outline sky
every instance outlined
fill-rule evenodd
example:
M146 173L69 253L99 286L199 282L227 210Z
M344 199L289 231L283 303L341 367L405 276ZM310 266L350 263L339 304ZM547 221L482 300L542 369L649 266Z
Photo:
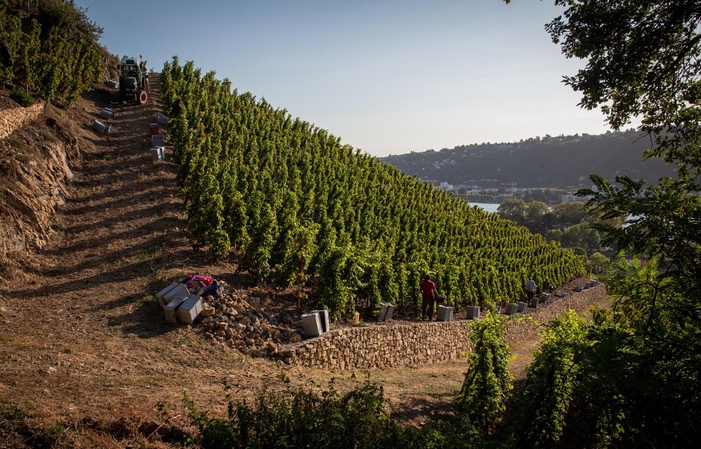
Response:
M564 57L543 26L564 11L552 1L514 0L508 6L501 0L199 0L74 0L104 31L100 42L114 55L142 56L157 72L176 54L181 62L191 61L204 72L215 71L218 79L228 78L240 93L248 91L276 107L341 137L343 142L377 157L488 142L512 142L544 135L600 134L609 130L600 111L586 111L577 106L580 96L562 83L562 75L574 75L585 62Z

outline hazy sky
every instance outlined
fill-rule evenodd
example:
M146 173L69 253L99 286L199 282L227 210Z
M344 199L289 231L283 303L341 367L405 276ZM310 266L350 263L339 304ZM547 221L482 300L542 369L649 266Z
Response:
M191 60L204 72L215 70L218 79L229 78L240 92L249 91L258 97L342 138L342 142L377 156L485 142L509 142L536 136L583 133L598 134L607 131L601 112L578 109L579 96L561 82L562 75L573 75L584 62L565 59L545 31L544 25L563 11L551 1L515 0L508 6L501 0L342 0L200 0L117 0L74 0L77 6L88 8L88 16L105 30L101 41L114 55L142 55L158 72L176 54L182 63Z

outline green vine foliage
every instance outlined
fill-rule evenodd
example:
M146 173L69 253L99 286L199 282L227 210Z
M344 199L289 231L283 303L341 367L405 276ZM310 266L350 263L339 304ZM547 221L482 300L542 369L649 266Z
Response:
M339 393L331 383L330 388L320 391L313 389L296 389L289 386L281 391L262 390L252 404L230 399L228 419L213 418L198 409L187 395L184 400L192 424L200 430L199 446L206 448L330 448L367 449L404 447L408 449L415 448L437 447L432 440L437 437L430 435L424 436L413 427L400 425L391 415L381 387L371 383L366 383L346 393ZM287 379L282 372L281 378Z
M521 429L517 432L523 447L551 447L559 442L567 414L579 381L580 365L580 354L586 345L586 327L584 321L572 311L568 311L554 320L542 333L542 340L534 361L528 368L526 385L522 394L523 407L520 413L521 418L519 422Z
M104 71L106 51L99 46L98 40L102 30L89 21L84 10L77 8L73 2L61 0L53 0L41 2L30 2L8 1L0 3L0 86L8 88L19 88L30 94L40 96L60 106L67 106L75 103L81 92L89 88L90 83L97 82Z
M211 72L203 76L191 61L181 66L177 56L163 68L161 86L166 111L172 116L167 127L179 166L177 180L185 196L193 247L208 247L217 258L229 257L241 267L274 285L311 289L314 300L338 317L360 309L374 314L382 301L392 302L406 315L417 314L420 301L418 286L426 272L435 276L446 304L458 306L468 303L495 304L502 298L516 299L525 295L523 284L529 275L538 281L547 278L558 286L586 272L581 258L506 220L478 209L369 156L345 144L327 131L289 115L284 109L275 109L264 99L257 100L252 94L231 91L231 82L217 80ZM177 101L179 114L171 115Z
M511 358L509 348L504 339L505 331L503 320L496 314L488 312L484 319L474 322L471 327L470 338L473 345L472 351L469 355L469 367L460 391L456 399L456 411L465 423L468 433L481 433L485 435L492 431L502 418L506 408L506 404L513 387L513 378L508 369L509 362Z

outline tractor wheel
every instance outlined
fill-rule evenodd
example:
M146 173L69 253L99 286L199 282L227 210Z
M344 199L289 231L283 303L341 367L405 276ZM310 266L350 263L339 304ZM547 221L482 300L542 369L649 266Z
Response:
M147 99L147 95L146 91L140 91L139 94L138 100L139 104L143 104L146 103Z

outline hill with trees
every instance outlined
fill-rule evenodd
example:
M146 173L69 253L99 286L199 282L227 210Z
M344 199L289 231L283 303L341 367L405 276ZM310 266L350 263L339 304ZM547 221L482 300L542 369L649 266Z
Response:
M638 131L632 129L620 132L610 132L600 135L549 136L532 138L511 143L486 143L457 146L453 148L388 156L381 160L396 167L409 176L417 175L422 180L442 181L457 186L495 187L513 183L518 187L549 188L576 188L590 185L589 175L595 173L611 181L621 173L655 182L662 176L675 176L676 166L666 165L659 159L644 160L643 155L651 145L650 138Z

